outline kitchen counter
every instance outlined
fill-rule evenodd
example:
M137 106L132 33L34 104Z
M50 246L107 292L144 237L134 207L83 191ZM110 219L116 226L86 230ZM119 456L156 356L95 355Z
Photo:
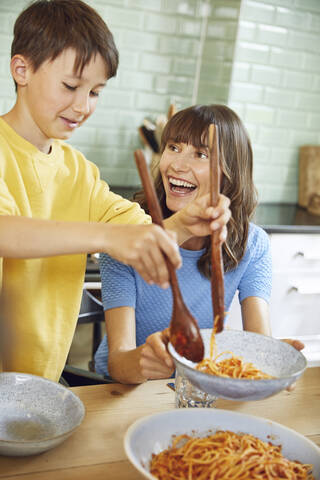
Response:
M253 221L264 228L269 233L320 233L320 216L310 214L306 209L302 208L295 204L276 204L271 203L267 204L262 204L258 205Z

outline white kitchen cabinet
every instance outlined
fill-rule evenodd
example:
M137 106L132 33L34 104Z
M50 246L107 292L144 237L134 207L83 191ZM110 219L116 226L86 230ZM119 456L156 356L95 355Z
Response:
M270 307L270 317L273 336L280 337L286 336L313 335L320 334L320 234L288 234L270 234L273 268L273 283Z
M278 337L320 335L320 234L310 234L280 233L278 234L270 234L273 269L273 282L270 306L270 317L273 336ZM228 314L226 327L242 329L240 305L236 294Z
M273 278L272 293L270 303L270 316L272 335L278 338L299 338L305 345L303 352L307 359L309 367L320 365L320 234L275 233L270 235L273 267ZM229 310L225 328L242 329L241 312L237 293Z

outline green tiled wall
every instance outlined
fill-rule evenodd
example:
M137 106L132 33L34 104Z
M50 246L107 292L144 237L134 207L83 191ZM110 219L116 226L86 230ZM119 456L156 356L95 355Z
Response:
M157 115L165 113L172 101L180 108L196 103L227 103L238 112L248 129L253 143L255 158L254 174L261 201L294 203L297 199L298 171L298 148L300 144L320 144L320 0L87 0L101 14L114 34L120 54L120 65L117 77L111 80L99 100L97 110L84 126L74 134L70 141L90 159L99 165L103 177L113 186L136 186L140 182L133 161L133 149L141 147L137 129L145 117L155 119ZM19 12L28 4L30 0L0 0L0 113L7 111L13 105L15 94L9 71L9 55L14 21Z
M296 203L298 196L298 164L299 146L303 144L320 144L320 138L320 4L320 0L242 0L229 100L229 105L237 111L247 126L253 143L254 155L254 175L260 198L262 202L281 202Z
M227 103L232 63L232 55L235 39L240 0L229 0L223 1L205 0L88 0L87 2L100 13L114 34L115 40L120 53L120 65L117 77L109 81L107 87L99 99L97 110L84 126L75 132L70 142L77 147L91 160L99 165L103 177L113 186L135 186L140 183L133 159L134 148L141 147L137 129L146 116L154 120L159 115L167 112L169 105L173 102L180 108L199 102L216 101ZM12 38L12 29L16 16L28 4L30 0L0 0L0 112L4 113L13 105L15 94L9 71L9 55ZM199 54L202 50L204 60L199 71ZM198 92L197 85L201 86Z
M201 58L201 65L199 82L199 86L197 94L197 103L209 104L212 103L222 103L226 104L228 100L231 77L234 52L237 30L240 7L240 0L213 0L210 5L207 18L204 17L206 29Z

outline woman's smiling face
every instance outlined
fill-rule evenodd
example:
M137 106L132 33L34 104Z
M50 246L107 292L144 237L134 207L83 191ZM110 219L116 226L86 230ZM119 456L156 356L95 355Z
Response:
M176 212L185 207L188 203L205 194L209 193L210 180L209 169L209 154L208 147L204 145L198 149L191 144L179 143L172 141L168 141L162 155L159 167L166 195L166 201L167 207L171 212Z

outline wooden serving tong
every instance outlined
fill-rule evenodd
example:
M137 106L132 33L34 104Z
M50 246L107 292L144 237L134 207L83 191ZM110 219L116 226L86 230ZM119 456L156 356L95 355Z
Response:
M168 258L167 263L170 276L170 281L173 297L173 307L172 316L170 324L170 341L178 354L196 363L200 362L204 356L204 347L198 324L194 317L190 313L183 300L179 286L175 270ZM151 216L154 223L159 225L164 228L162 213L148 167L144 156L142 150L137 150L134 154L136 163L145 193L148 207Z
M219 238L219 231L214 231L211 235L211 262L212 267L211 280L212 299L214 316L214 325L215 333L222 332L223 328L225 312L224 303L224 279L222 255L222 250ZM208 132L208 142L210 154L210 204L215 207L217 206L219 200L220 184L219 144L219 139L217 126L213 124L210 124Z

